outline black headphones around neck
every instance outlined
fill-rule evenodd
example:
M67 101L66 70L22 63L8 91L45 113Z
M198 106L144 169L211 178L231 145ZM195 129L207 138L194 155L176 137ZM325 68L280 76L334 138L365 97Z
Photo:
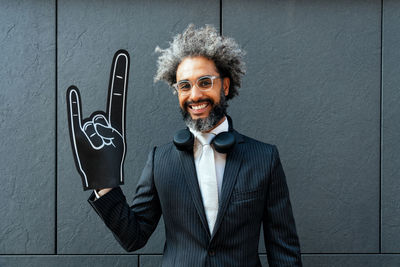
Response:
M217 152L222 153L228 153L234 146L236 141L233 132L232 122L229 116L226 116L229 124L229 128L228 132L222 132L217 135L212 139L211 144ZM188 128L180 130L176 133L174 137L173 142L177 149L181 151L192 151L194 143L194 136Z

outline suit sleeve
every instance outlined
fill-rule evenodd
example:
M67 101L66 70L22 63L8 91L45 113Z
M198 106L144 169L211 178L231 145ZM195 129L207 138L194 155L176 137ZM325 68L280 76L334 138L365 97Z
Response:
M295 223L290 202L288 189L284 172L282 167L277 148L273 145L273 152L270 177L266 202L266 207L264 212L263 225L265 245L267 252L268 262L270 267L279 266L302 266L301 260L299 240L296 231Z
M157 192L154 184L153 175L153 164L155 147L150 154L136 189L136 193L133 201L133 205L129 206L123 193L120 187L115 188L100 198L96 199L93 192L88 201L107 226L113 233L115 237L124 249L129 252L142 248L146 243L158 224L161 214L161 208Z

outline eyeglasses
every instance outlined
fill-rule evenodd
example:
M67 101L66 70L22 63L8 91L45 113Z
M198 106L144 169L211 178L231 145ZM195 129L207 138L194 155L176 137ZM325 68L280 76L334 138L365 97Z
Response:
M203 76L199 78L198 78L195 83L194 85L201 91L207 91L213 88L213 84L215 79L220 78L219 76ZM186 95L190 94L192 87L193 89L193 83L188 80L182 80L172 85L180 95Z

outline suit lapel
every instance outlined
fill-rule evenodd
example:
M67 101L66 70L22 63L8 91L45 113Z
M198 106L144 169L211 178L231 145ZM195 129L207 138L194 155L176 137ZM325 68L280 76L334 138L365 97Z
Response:
M195 206L198 213L203 226L207 232L209 236L211 236L206 218L203 204L201 194L199 187L197 176L195 168L193 156L193 152L179 151L178 152L182 167L184 171L185 180L189 189Z
M233 130L236 140L236 144L232 151L227 155L226 163L224 172L219 209L216 221L211 238L215 235L222 221L224 215L228 206L231 194L233 190L242 161L242 153L239 144L243 142L243 136Z

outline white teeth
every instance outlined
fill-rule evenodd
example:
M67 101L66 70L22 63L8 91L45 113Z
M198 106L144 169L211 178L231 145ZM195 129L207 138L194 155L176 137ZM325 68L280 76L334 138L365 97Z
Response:
M201 104L203 105L191 106L192 109L196 110L204 108L209 104Z

